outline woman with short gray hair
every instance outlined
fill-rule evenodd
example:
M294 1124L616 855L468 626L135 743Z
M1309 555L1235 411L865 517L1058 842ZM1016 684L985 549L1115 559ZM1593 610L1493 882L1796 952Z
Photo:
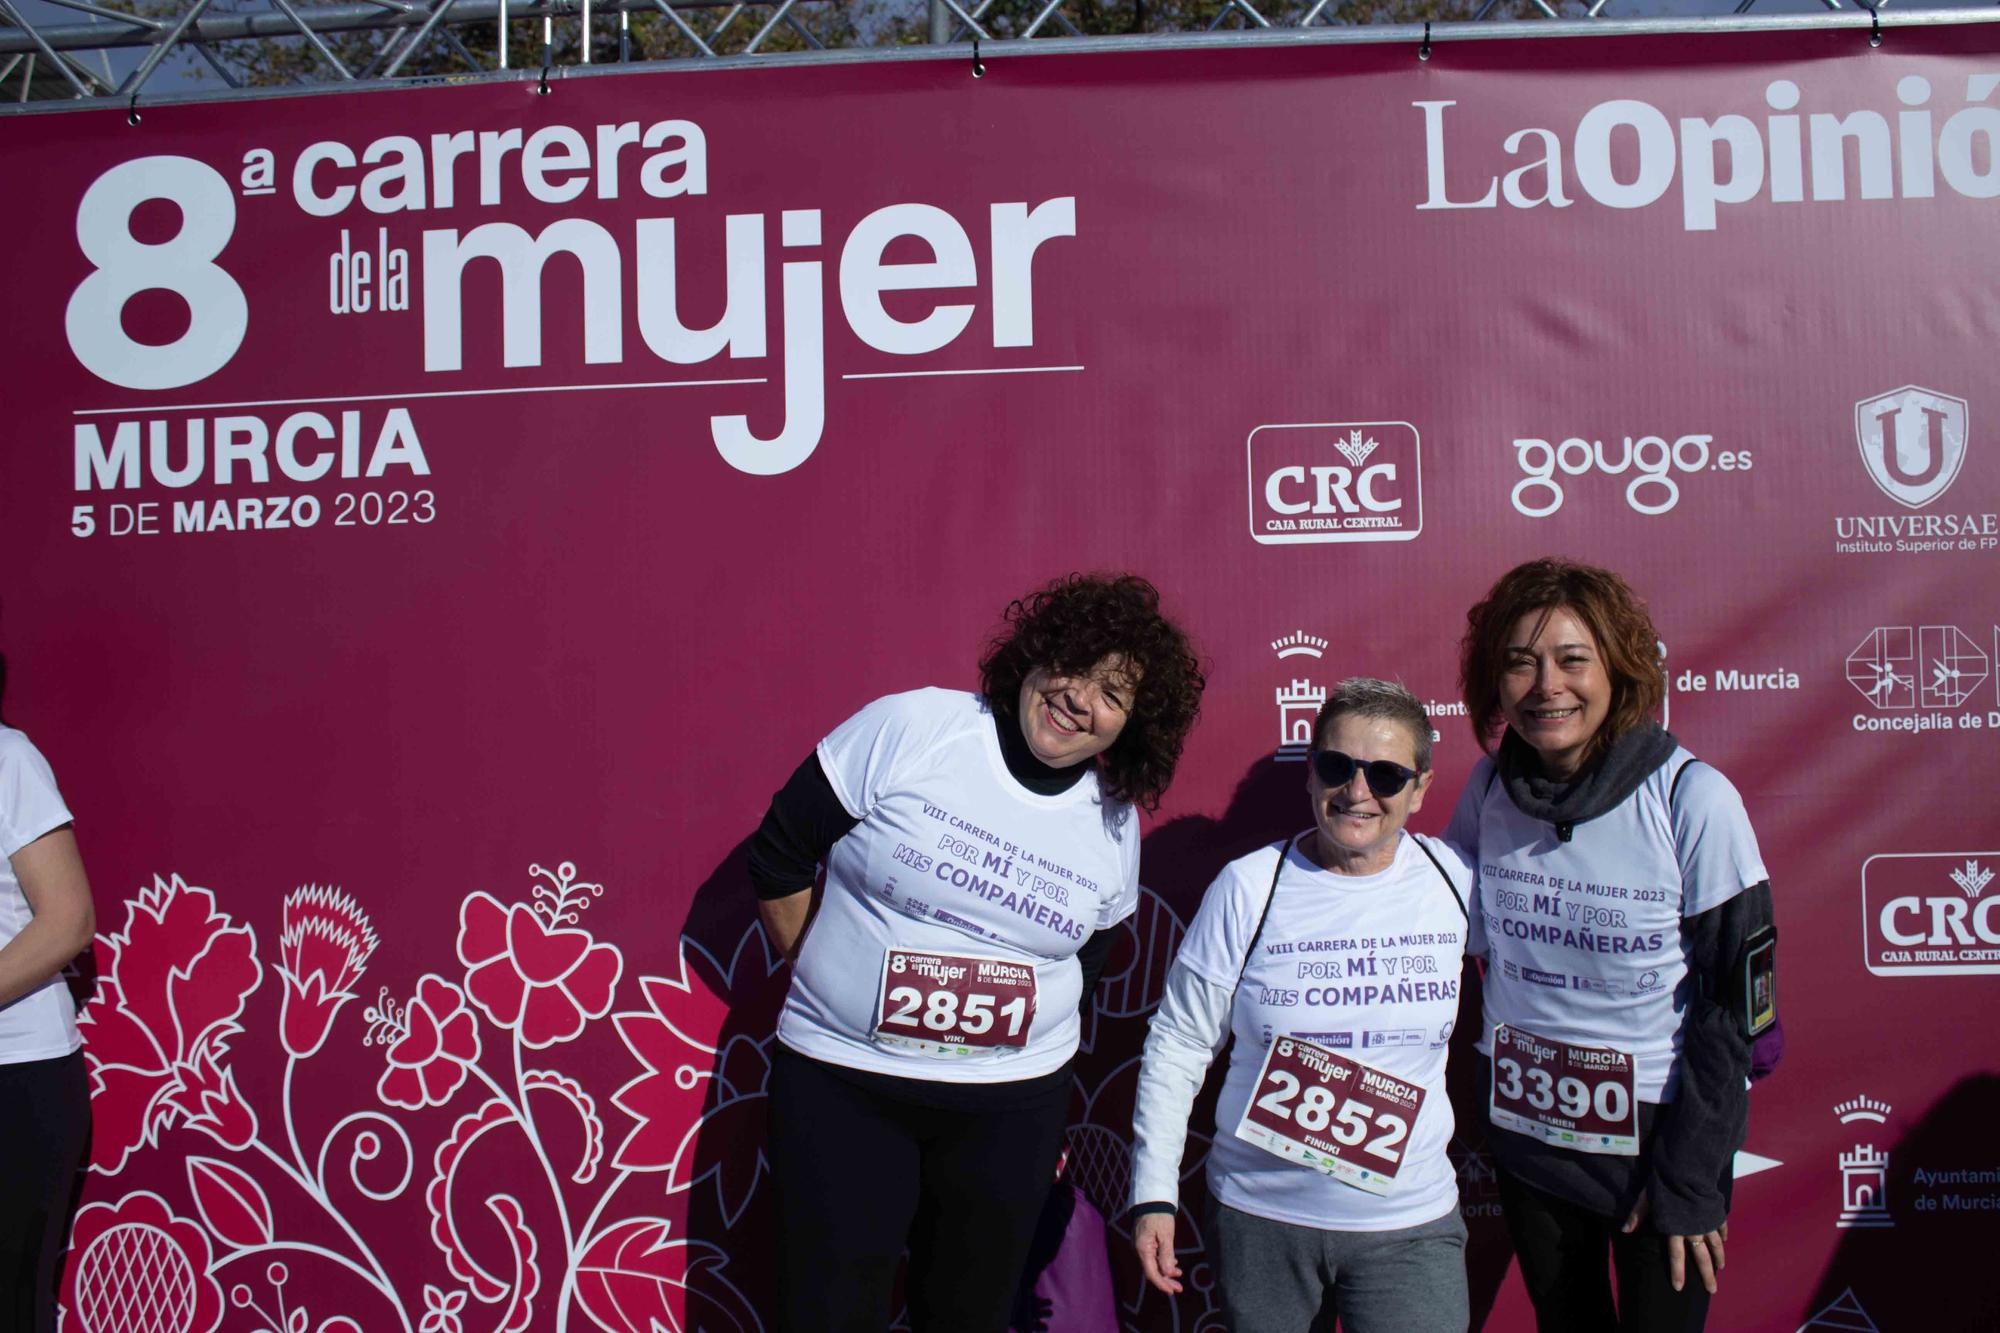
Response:
M1166 1293L1181 1290L1176 1238L1180 1166L1193 1102L1216 1052L1235 1034L1206 1169L1212 1210L1202 1238L1215 1262L1226 1316L1234 1333L1297 1333L1333 1312L1350 1333L1463 1333L1469 1315L1456 1175L1445 1151L1454 1125L1443 1076L1469 930L1470 864L1449 845L1404 831L1432 782L1430 720L1409 690L1382 680L1354 677L1334 688L1316 718L1307 783L1314 827L1228 864L1211 885L1182 943L1145 1048L1138 1098L1132 1196L1135 1247L1148 1281Z

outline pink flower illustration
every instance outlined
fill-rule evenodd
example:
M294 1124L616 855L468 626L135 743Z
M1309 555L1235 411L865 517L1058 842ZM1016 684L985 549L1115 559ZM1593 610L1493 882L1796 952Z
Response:
M102 966L98 996L80 1016L91 1073L94 1121L92 1166L115 1174L141 1144L150 1145L177 1111L197 1119L208 1132L240 1137L245 1107L219 1065L250 993L260 984L262 974L251 929L217 910L210 890L188 885L177 874L170 881L157 879L127 904L124 930L97 939Z
M465 1004L465 995L456 985L433 974L420 979L415 996L399 1015L388 1005L368 1011L376 1026L369 1038L387 1045L387 1066L378 1083L377 1093L385 1103L414 1109L445 1104L465 1081L468 1066L477 1061L480 1049L476 1020Z
M684 1135L669 1168L668 1193L683 1191L711 1179L725 1224L733 1228L747 1206L766 1167L765 1146L766 1105L769 1059L761 1045L747 1037L737 1036L725 1048L712 1079L714 1101Z
M599 1019L609 1012L623 962L616 946L597 943L586 930L557 928L560 921L575 920L575 913L544 903L506 907L481 890L463 900L457 946L459 959L468 969L465 988L473 1003L496 1025L517 1030L526 1045L537 1050L579 1036L587 1019Z
M137 1191L112 1204L99 1202L84 1206L75 1219L63 1289L63 1327L89 1333L212 1333L224 1314L223 1289L209 1272L211 1253L208 1237L198 1223L174 1216L160 1195Z
M418 1333L463 1333L462 1313L467 1300L467 1293L461 1290L448 1293L429 1283L423 1287L426 1309Z
M618 1148L613 1163L617 1168L648 1171L668 1169L672 1165L688 1127L698 1120L709 1092L713 1053L689 1043L676 1032L666 1015L684 994L662 978L642 977L639 985L651 1011L618 1013L613 1020L623 1042L645 1071L614 1092L612 1103L638 1122Z
M353 990L378 943L368 917L349 896L337 888L305 885L284 898L278 973L284 984L279 1032L285 1049L293 1058L305 1058L318 1053L340 1009L355 996Z
M256 1138L257 1121L253 1110L239 1093L232 1073L219 1066L206 1045L195 1053L192 1060L177 1066L178 1080L165 1096L165 1102L183 1114L186 1126L206 1133L228 1148L242 1149Z
M645 1071L615 1092L612 1103L637 1122L617 1150L613 1164L622 1169L670 1172L671 1189L682 1189L713 1175L726 1218L733 1224L751 1194L763 1166L763 1093L769 1065L757 1039L729 1031L746 1027L761 1036L773 1028L784 984L756 926L751 926L741 939L726 969L690 938L682 937L679 978L641 977L640 988L650 1010L613 1016L620 1037Z
M761 1333L762 1326L746 1298L721 1274L728 1264L725 1251L712 1243L670 1237L671 1224L662 1218L640 1217L623 1220L595 1237L576 1266L576 1297L591 1321L607 1333Z
M726 968L690 937L681 937L678 978L642 976L639 985L649 1011L618 1013L613 1019L622 1041L646 1071L613 1093L613 1104L639 1122L619 1147L613 1165L629 1170L666 1170L674 1165L690 1127L700 1120L703 1106L762 1090L761 1077L752 1088L726 1089L712 1086L717 1054L732 1030L763 1035L774 1030L786 980L766 948L760 927L747 928Z

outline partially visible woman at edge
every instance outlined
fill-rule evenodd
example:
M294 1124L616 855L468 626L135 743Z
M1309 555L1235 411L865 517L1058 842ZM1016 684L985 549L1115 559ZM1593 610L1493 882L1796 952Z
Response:
M1409 690L1386 681L1354 677L1333 688L1315 719L1306 788L1314 824L1303 833L1230 862L1208 889L1180 947L1146 1043L1137 1099L1132 1196L1134 1245L1147 1281L1170 1295L1182 1289L1175 1242L1181 1166L1191 1109L1215 1054L1235 1035L1206 1165L1212 1211L1204 1232L1232 1333L1298 1333L1338 1322L1347 1333L1465 1333L1469 1304L1456 1173L1446 1153L1454 1127L1444 1074L1469 926L1470 867L1455 849L1404 830L1432 781L1430 720Z
M1445 837L1477 853L1476 923L1488 947L1480 1073L1504 1215L1542 1333L1564 1330L1701 1330L1724 1263L1733 1156L1745 1137L1753 1040L1775 1020L1773 907L1765 868L1738 791L1654 721L1665 690L1656 632L1642 602L1616 573L1552 557L1510 570L1470 612L1461 650L1461 682L1468 718L1487 753L1473 769Z
M1205 678L1184 634L1161 613L1155 588L1136 576L1068 576L1013 602L981 661L979 694L932 688L880 697L828 734L776 795L750 846L750 872L767 932L796 965L780 1019L768 1097L778 1252L778 1327L782 1333L880 1333L888 1324L897 1261L907 1244L912 1255L905 1294L914 1333L1002 1333L1063 1140L1082 1015L1120 925L1138 905L1139 810L1157 807L1197 713ZM808 927L815 864L826 865L825 893Z
M72 996L59 972L91 943L96 928L92 898L67 811L46 760L20 731L0 724L0 894L0 1183L0 1327L25 1333L53 1333L57 1283L74 1177L81 1164L90 1117L88 1082Z

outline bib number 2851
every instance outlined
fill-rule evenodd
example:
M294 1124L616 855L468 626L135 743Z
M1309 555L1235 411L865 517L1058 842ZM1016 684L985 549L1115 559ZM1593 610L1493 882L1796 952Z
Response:
M879 1043L942 1057L1025 1048L1035 1012L1036 976L1032 965L1000 959L891 948L885 956L875 1039Z

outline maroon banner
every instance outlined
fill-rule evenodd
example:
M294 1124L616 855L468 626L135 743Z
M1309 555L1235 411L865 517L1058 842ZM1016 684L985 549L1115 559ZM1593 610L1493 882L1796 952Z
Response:
M1071 1170L1107 1217L1123 1206L1138 1050L1182 926L1223 861L1303 825L1307 724L1330 683L1360 672L1402 679L1436 714L1439 779L1418 823L1438 830L1478 750L1455 701L1464 610L1510 564L1555 551L1614 565L1649 598L1668 655L1670 728L1743 792L1779 902L1786 1060L1754 1093L1714 1328L1973 1327L2000 1201L1993 894L2000 719L2000 445L1992 441L2000 29L1966 26L1794 31L1406 44L1286 44L992 56L976 80L962 58L656 72L293 97L0 118L13 179L4 519L6 716L47 752L73 810L100 907L83 1027L97 1095L93 1169L65 1280L66 1328L184 1333L300 1326L319 1331L762 1329L771 1276L763 1091L785 973L756 930L742 848L771 794L819 737L873 696L932 683L964 688L1008 598L1068 569L1133 568L1156 581L1212 666L1205 713L1143 848L1144 903L1106 977L1079 1069ZM1462 1103L1456 1145L1480 1323L1525 1328L1476 1107ZM1204 1112L1186 1165L1182 1296L1149 1290L1114 1224L1121 1318L1133 1330L1196 1330L1220 1319L1199 1236Z

